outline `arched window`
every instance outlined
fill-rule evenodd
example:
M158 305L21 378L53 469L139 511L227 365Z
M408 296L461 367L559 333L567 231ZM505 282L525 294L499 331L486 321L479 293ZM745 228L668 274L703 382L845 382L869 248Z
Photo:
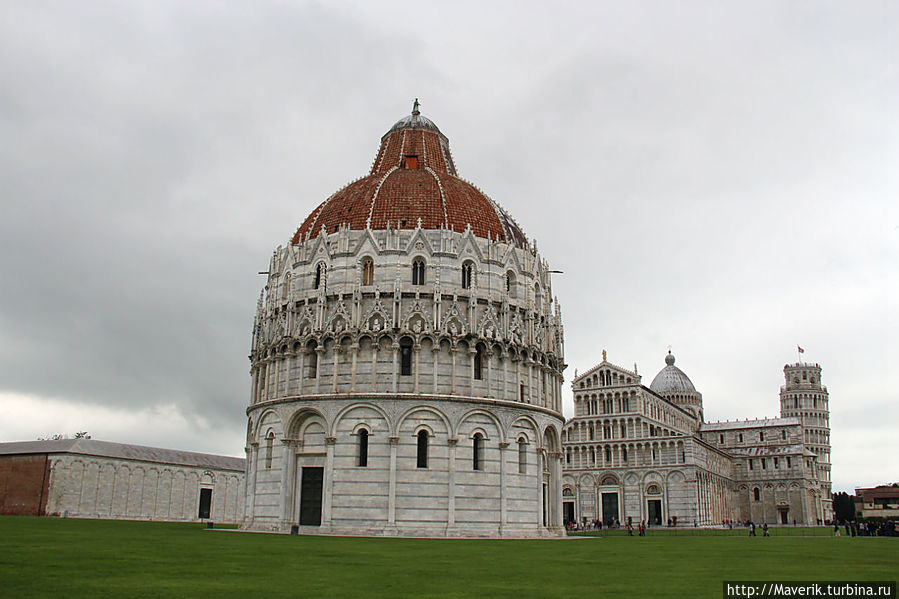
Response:
M428 448L429 436L427 430L422 429L417 435L417 468L428 468Z
M308 370L307 378L317 378L317 359L318 355L315 350L317 345L315 341L310 341L307 347L308 352L307 357L307 364Z
M272 468L273 451L274 433L271 431L269 431L266 438L265 461L265 468L268 469Z
M415 259L412 264L412 284L417 286L424 285L425 281L425 265L424 261L420 259Z
M413 344L410 338L403 338L400 342L400 376L412 376L412 360Z
M786 430L782 430L782 440L786 440Z
M291 281L291 273L289 272L285 274L284 281L282 289L282 299L288 299L290 289Z
M367 429L361 428L358 432L358 459L357 466L362 467L367 467L368 463L368 443L369 433Z
M760 491L757 487L753 489L753 493L754 501L760 501Z
M319 263L316 267L314 278L314 288L317 289L324 283L325 275L325 268L326 268L324 263Z
M369 286L373 285L374 273L374 261L370 258L367 257L362 260L362 286Z
M475 433L473 437L472 446L473 470L482 470L483 468L482 454L483 442L483 436L479 433Z
M506 275L506 291L510 298L516 298L516 282L514 273L510 270Z
M462 289L470 289L472 282L472 269L473 265L471 262L467 262L462 265L461 275L462 279Z
M520 437L518 440L518 464L519 474L526 474L527 470L527 439L524 437Z
M478 344L474 355L474 378L477 380L483 380L483 360L484 350L482 345Z

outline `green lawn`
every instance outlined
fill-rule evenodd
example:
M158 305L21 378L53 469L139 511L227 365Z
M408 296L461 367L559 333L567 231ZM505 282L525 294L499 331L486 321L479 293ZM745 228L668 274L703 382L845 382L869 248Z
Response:
M203 525L0 517L0 597L286 597L413 596L544 597L722 597L722 580L895 580L899 569L899 538L676 536L580 538L532 541L379 539L289 536L203 530Z

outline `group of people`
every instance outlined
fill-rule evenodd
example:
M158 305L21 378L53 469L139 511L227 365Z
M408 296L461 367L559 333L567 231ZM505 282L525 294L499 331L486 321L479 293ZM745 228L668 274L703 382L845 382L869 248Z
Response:
M603 530L603 522L599 519L595 519L593 520L586 520L582 522L570 521L566 525L569 531L576 531ZM620 522L616 519L606 522L606 527L610 529L613 528L620 528Z
M855 521L844 521L843 525L847 537L866 536L897 536L895 521L885 521L879 526L869 522L860 523ZM839 522L833 521L834 532L834 536L838 537L841 536Z
M645 536L646 530L646 521L642 520L638 526L638 532L639 536ZM634 528L631 520L629 517L627 525L627 532L629 536L633 536L633 532Z
M747 525L749 532L749 536L753 537L757 536L756 531L756 527L755 523L751 521L747 521L746 525ZM764 538L765 537L770 537L769 527L768 527L767 523L763 523L762 528Z

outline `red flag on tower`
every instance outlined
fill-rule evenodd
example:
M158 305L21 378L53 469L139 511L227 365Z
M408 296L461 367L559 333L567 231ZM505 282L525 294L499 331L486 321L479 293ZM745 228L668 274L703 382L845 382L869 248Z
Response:
M804 349L802 347L797 345L798 351L800 353L804 353Z

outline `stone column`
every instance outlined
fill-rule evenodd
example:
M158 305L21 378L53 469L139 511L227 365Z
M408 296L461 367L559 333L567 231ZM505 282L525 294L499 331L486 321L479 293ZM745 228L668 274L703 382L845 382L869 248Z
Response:
M279 395L280 374L282 361L279 357L273 360L274 373L273 376L274 381L272 387L272 397L276 399Z
M575 481L574 496L574 505L575 503L574 515L573 517L575 522L579 522L582 511L582 505L580 483Z
M388 516L387 531L396 531L396 505L397 451L399 440L399 436L389 436L390 450L390 464L388 494Z
M432 348L433 364L433 393L436 394L438 393L438 364L440 348L439 339Z
M468 396L474 396L475 392L474 388L475 384L474 373L474 362L477 351L475 346L469 346L468 357ZM483 375L483 359L482 361L482 377Z
M316 353L316 370L315 385L314 390L316 394L320 394L320 384L322 371L323 358L325 351L324 347L317 345L314 350Z
M513 391L516 401L522 402L526 400L525 399L520 392L520 388L522 381L521 367L522 359L519 355L515 361L515 372L516 378L515 383L515 387Z
M417 395L419 392L419 384L420 362L420 352L421 348L420 344L416 342L413 347L414 357L413 371L414 379L413 390Z
M247 474L245 482L245 523L251 527L255 514L255 506L256 484L258 465L258 456L259 446L258 442L253 442L246 448L247 462Z
M550 487L549 491L552 497L550 505L551 509L549 523L552 527L557 527L561 526L562 518L562 494L561 484L562 462L562 452L553 452L551 455L551 464Z
M286 353L284 358L285 372L284 379L285 377L285 383L284 396L290 396L291 377L292 353Z
M280 516L282 523L282 528L286 527L290 523L295 482L296 466L296 450L295 441L291 439L282 439L282 452L280 502Z
M486 371L484 374L484 379L486 382L486 397L490 398L494 398L495 396L493 389L492 381L494 369L491 364L492 359L494 356L494 351L490 347L485 353L485 366Z
M351 392L355 392L356 388L357 361L360 348L358 344L354 343L351 347L352 355L351 378L351 384L350 388Z
M502 399L509 400L507 388L508 368L508 353L504 348L502 355L502 367L501 372L503 380L502 383Z
M538 398L539 394L536 383L534 379L535 362L529 356L527 366L527 380L528 384L527 403L536 405L540 402Z
M392 384L392 392L397 394L398 386L399 357L399 345L395 342L392 347L393 351L393 361Z
M451 384L450 393L455 395L456 389L456 357L457 351L456 347L450 347L449 352L450 352L452 368L451 366Z
M458 438L450 438L447 440L448 446L448 504L447 525L450 529L455 526L455 478L456 450L458 442Z
M370 385L372 390L377 391L377 369L378 355L380 351L380 343L378 339L374 339L372 347L372 354L371 377Z
M537 469L538 491L538 499L537 522L538 527L542 527L545 509L544 502L544 484L546 484L544 475L544 471L546 468L546 451L538 448L537 455Z
M501 480L500 497L500 533L502 533L503 529L507 522L507 498L508 494L507 487L507 467L506 463L507 455L507 449L509 446L509 442L503 441L499 443L500 465L500 476Z
M329 529L331 525L332 512L333 480L333 467L335 446L337 438L332 436L325 437L326 452L326 456L323 480L322 517L322 528Z
M303 348L299 351L299 362L298 385L297 394L302 396L304 387L305 369L306 357L310 350Z
M342 347L337 341L333 347L333 363L332 378L331 393L337 393L338 375L339 367L342 351Z

